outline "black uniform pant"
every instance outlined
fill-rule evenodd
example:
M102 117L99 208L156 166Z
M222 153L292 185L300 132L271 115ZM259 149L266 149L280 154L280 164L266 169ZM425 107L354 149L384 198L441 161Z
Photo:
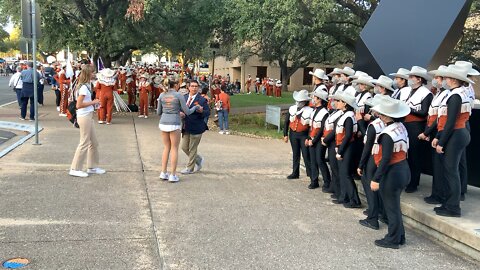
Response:
M467 193L468 179L468 171L467 162L466 147L462 154L459 167L461 183L461 194L463 194ZM466 123L466 128L468 132L469 134L470 132L470 125L468 120Z
M409 122L404 124L408 132L409 141L408 158L408 164L410 168L411 172L411 181L407 188L416 188L418 187L423 166L424 160L425 155L424 154L427 150L428 145L425 141L418 139L418 135L422 133L425 129L426 122Z
M444 177L443 167L442 160L442 155L437 153L435 149L432 148L432 163L433 167L432 174L433 172L432 185L432 189L431 196L443 203L445 201L446 195L448 192L448 186Z
M343 155L343 159L338 161L339 170L340 186L341 192L339 200L352 205L359 205L361 204L356 185L353 179L352 174L352 170L354 154L354 148L350 144L346 149Z
M388 231L384 239L389 242L395 244L399 244L405 237L405 230L403 224L402 214L400 204L400 196L402 191L408 184L410 180L410 175L408 162L405 160L390 166L380 182L380 194L383 201L384 210L388 218Z
M59 107L60 105L61 99L61 95L60 90L56 89L55 91L56 99L56 106Z
M330 186L331 178L330 173L327 166L325 157L327 149L327 147L323 146L321 142L317 142L314 146L309 147L311 167L310 178L312 183L318 182L319 171L322 175L323 182L324 187L329 188Z
M461 213L460 205L461 185L460 174L458 170L462 154L470 141L470 135L467 128L454 130L449 140L443 149L444 153L442 156L442 161L444 172L444 177L448 186L448 191L445 202L443 205L446 209L457 213Z
M310 163L310 158L308 150L305 142L308 136L307 132L296 132L290 131L289 137L292 149L293 155L293 162L292 175L296 176L300 176L300 154L302 155L306 169L307 175L310 175L311 170Z
M339 171L338 162L336 158L336 148L335 143L331 142L328 146L328 159L330 166L331 176L330 191L333 191L333 193L337 199L340 198L341 190L340 186Z
M368 207L368 213L367 220L378 221L379 215L381 211L382 205L380 195L378 191L372 191L370 185L371 181L373 178L377 168L376 164L375 164L373 156L370 156L367 162L367 165L361 177L361 180L367 201Z

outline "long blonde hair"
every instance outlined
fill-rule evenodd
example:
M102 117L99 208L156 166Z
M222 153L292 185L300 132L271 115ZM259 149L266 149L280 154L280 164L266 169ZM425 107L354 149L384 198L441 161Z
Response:
M87 84L89 85L91 82L91 76L94 70L94 69L93 65L91 65L87 64L83 66L79 75L76 87L76 90L78 90L82 85Z

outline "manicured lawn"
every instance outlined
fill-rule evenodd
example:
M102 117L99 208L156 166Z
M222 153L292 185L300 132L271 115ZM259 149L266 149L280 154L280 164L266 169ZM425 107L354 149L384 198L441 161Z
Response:
M266 137L270 138L279 139L283 138L283 132L282 128L279 134L277 131L277 127L272 125L268 125L265 129L265 113L260 113L258 114L247 114L231 115L229 118L229 127L231 131L251 134L262 137Z
M269 105L288 104L293 104L294 102L292 96L292 92L282 92L282 97L280 98L270 97L262 95L250 94L251 95L243 94L238 94L231 96L231 108L249 107Z

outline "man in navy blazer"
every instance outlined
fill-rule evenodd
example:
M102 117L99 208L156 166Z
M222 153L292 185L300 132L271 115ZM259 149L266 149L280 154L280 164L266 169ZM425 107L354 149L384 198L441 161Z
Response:
M182 131L182 143L181 147L189 159L186 168L181 171L182 174L190 174L198 171L203 167L204 158L198 154L198 146L201 140L202 135L208 128L206 118L207 120L210 114L210 109L206 99L202 97L199 91L199 83L195 80L191 80L188 87L189 93L185 97L187 105L190 108L198 104L202 107L190 115L185 115Z

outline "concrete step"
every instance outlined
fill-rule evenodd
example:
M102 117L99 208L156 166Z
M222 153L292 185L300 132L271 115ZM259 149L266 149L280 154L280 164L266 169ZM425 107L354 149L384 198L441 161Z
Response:
M428 175L422 175L418 191L414 193L407 193L403 192L401 196L401 202L402 212L404 216L404 223L444 243L450 247L467 255L480 262L480 188L469 186L465 201L461 202L462 217L458 218L448 217L444 217L436 215L433 209L437 205L430 205L424 202L423 198L431 195L431 185L432 177ZM360 181L357 181L357 186L360 194L365 195ZM363 195L363 200L366 206L366 200Z

